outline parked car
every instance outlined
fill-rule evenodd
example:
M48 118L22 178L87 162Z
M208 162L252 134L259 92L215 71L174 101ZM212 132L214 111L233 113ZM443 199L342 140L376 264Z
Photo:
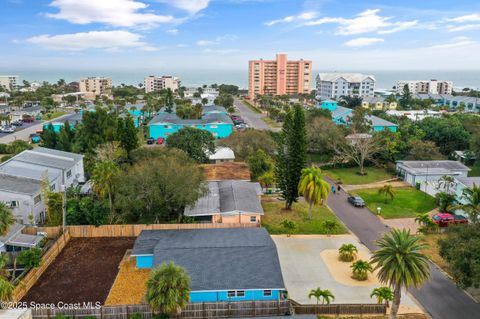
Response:
M155 140L155 139L151 137L147 139L147 144L150 145L154 144Z
M29 138L32 144L36 144L40 142L41 140L41 138L39 134L33 133L34 134L30 134Z
M164 143L165 139L161 137L157 138L157 139L155 143L158 145L160 145Z
M16 121L13 121L11 124L14 126L22 126L23 124L24 123L20 120Z
M11 133L15 132L15 127L11 126L2 126L4 127L0 127L0 132L5 133Z
M353 206L358 207L363 207L365 206L365 202L364 201L361 197L357 196L349 196L347 200L349 200L347 201L353 205Z
M456 215L448 213L440 213L432 216L432 220L440 227L447 227L451 224L468 224L468 219L464 216L460 215Z

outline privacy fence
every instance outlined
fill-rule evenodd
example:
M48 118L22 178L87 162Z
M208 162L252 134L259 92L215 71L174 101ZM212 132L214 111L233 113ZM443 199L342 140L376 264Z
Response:
M385 315L388 307L384 304L332 304L326 305L318 304L320 305L312 304L303 305L292 301L292 307L294 308L295 314L325 315L371 315L378 314Z

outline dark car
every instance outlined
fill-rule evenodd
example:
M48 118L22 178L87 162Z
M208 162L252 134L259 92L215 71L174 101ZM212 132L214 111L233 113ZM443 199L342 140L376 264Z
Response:
M22 126L23 124L23 122L21 121L15 121L11 123L13 126Z
M155 139L151 137L147 139L147 144L150 145L155 143Z
M348 202L352 204L353 206L358 207L363 207L365 206L365 202L364 201L361 197L357 196L351 196L347 198Z
M455 215L448 213L440 213L433 216L432 215L432 220L440 227L447 227L451 224L468 224L468 219L465 217L461 215Z

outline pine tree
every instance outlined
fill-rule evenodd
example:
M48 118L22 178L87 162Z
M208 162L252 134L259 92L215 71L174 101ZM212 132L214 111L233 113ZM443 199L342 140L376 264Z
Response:
M72 148L73 141L75 134L70 125L68 121L66 121L60 131L58 135L56 149L64 151L71 152Z
M46 128L45 126L41 134L42 144L42 146L48 148L55 149L57 144L57 134L55 133L53 125L50 123Z
M403 89L403 93L399 101L399 103L402 109L409 109L412 100L412 96L408 85L406 84Z
M298 195L298 185L302 174L302 170L306 165L306 151L307 147L306 136L304 111L300 105L295 105L293 109L288 112L285 118L282 132L280 137L277 158L276 174L278 182L282 195L286 202L285 209L291 209L292 204L297 201Z
M131 152L137 148L139 143L138 138L138 132L134 124L133 118L131 116L127 116L124 120L119 118L118 125L118 133L120 141L120 144L127 154L129 160Z

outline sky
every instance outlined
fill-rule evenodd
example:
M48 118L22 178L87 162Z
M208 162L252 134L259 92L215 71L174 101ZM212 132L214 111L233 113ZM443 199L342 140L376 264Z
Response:
M174 69L198 71L217 70L230 71L246 70L250 59L272 59L277 52L287 53L289 57L313 60L315 70L480 70L480 0L450 0L423 1L415 0L390 1L350 0L0 0L0 73L27 70L122 70L127 71Z

